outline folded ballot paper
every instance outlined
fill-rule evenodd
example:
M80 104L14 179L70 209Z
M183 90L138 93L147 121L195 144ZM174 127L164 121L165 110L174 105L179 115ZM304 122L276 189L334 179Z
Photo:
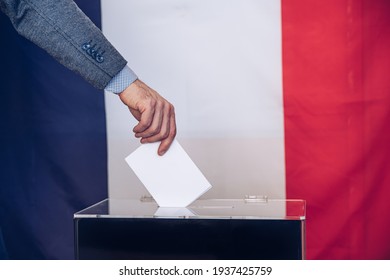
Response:
M146 188L160 207L170 207L174 208L181 207L186 207L211 188L211 185L178 142L175 139L170 148L163 156L158 156L157 151L160 143L143 144L128 156L125 160L129 165Z

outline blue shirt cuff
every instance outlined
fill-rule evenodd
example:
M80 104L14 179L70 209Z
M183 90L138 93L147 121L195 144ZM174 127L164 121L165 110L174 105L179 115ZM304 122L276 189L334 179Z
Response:
M114 76L105 88L106 91L109 91L118 94L122 92L125 89L138 78L134 72L126 65L116 76Z

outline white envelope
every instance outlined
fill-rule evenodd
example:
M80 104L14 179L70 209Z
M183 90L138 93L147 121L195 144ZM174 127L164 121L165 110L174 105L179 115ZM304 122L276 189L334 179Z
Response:
M154 216L159 217L170 217L174 218L181 217L191 217L196 216L190 209L183 207L159 207L156 211L154 215Z
M186 207L211 188L211 185L202 173L177 141L175 139L169 150L162 156L158 156L157 151L160 143L143 144L132 153L125 159L129 165L160 207Z

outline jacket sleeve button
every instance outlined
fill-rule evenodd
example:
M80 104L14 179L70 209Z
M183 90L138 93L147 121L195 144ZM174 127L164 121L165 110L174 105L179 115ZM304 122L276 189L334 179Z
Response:
M85 43L82 45L82 49L84 50L88 50L91 46L90 43Z
M96 55L95 59L98 63L102 63L104 61L104 57L98 54L99 55Z

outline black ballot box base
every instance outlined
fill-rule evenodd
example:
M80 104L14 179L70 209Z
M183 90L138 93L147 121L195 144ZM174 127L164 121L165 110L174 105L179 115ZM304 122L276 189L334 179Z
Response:
M183 216L173 217L148 217L139 216L135 217L124 215L97 215L76 215L74 220L75 226L76 259L101 259L108 260L112 259L147 260L151 259L160 260L207 260L211 259L218 260L282 259L287 260L304 258L304 238L305 234L304 219L276 219L270 218L262 219L246 217L232 218L209 216L205 219L201 216L187 217Z

